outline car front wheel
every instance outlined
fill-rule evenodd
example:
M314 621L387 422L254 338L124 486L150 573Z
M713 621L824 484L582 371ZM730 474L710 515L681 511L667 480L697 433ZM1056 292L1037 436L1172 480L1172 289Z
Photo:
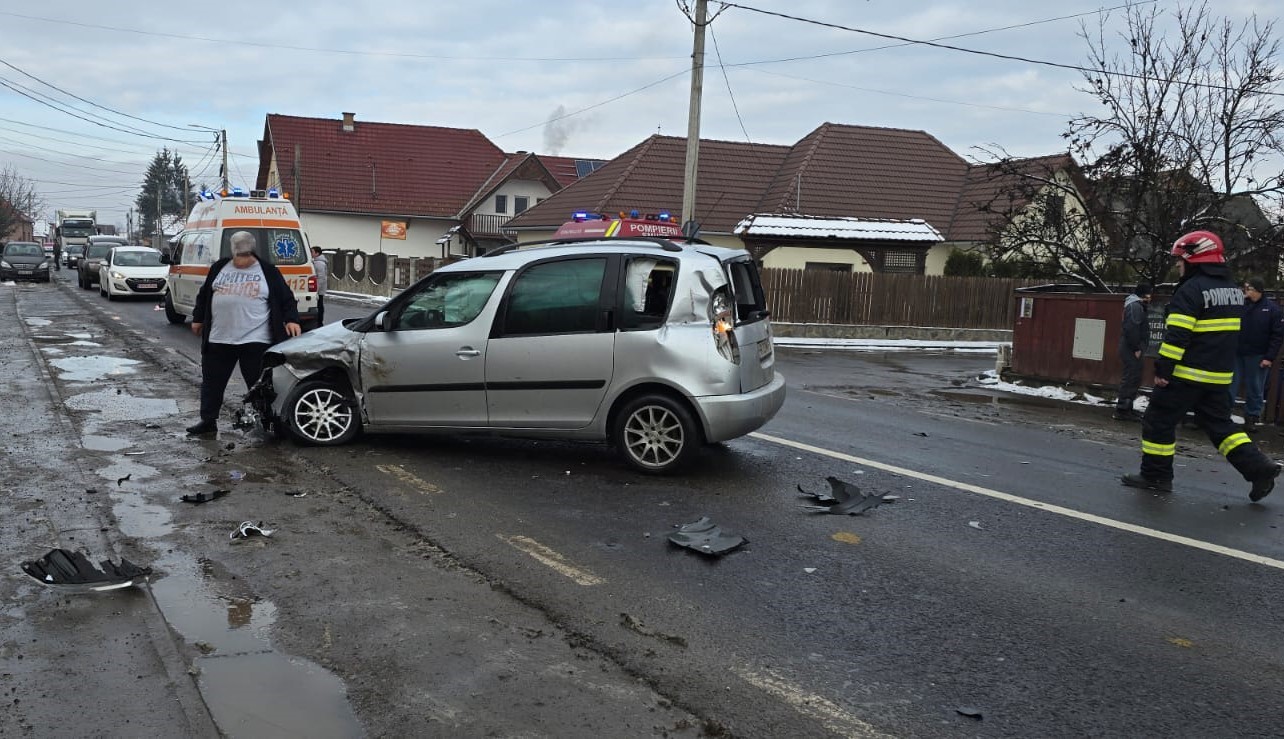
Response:
M688 408L681 402L669 396L660 394L648 394L629 401L620 411L613 427L611 440L630 465L643 472L661 474L675 471L688 462L698 451L701 441L700 429Z
M324 381L311 381L300 384L293 392L285 404L282 413L287 431L292 438L305 445L336 446L352 440L360 431L360 423L355 402L350 392L332 383Z

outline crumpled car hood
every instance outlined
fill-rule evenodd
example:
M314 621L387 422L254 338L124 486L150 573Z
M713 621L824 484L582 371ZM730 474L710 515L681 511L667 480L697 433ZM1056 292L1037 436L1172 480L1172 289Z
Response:
M269 354L280 355L288 366L297 372L306 372L333 366L342 366L351 374L356 371L359 347L363 334L349 330L341 323L332 323L315 330L287 340L270 348Z

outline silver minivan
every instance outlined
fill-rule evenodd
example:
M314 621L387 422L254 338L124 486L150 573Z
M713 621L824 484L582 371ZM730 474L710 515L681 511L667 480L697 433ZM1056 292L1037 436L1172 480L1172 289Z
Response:
M335 446L363 432L480 433L527 437L610 441L633 467L646 472L666 473L689 461L702 445L740 437L769 422L784 402L784 378L775 371L771 326L756 265L746 251L658 239L590 240L512 246L438 269L368 317L330 325L274 346L265 357L263 377L246 398L265 427L306 444Z

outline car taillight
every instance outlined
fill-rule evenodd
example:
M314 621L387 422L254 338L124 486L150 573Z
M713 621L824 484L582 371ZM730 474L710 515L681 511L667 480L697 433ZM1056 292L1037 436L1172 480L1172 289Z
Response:
M309 276L307 286L308 292L317 292L318 288L318 284L317 277L313 275Z
M720 355L735 365L740 363L740 354L734 330L734 325L730 299L726 287L715 290L710 303L710 318L716 347Z

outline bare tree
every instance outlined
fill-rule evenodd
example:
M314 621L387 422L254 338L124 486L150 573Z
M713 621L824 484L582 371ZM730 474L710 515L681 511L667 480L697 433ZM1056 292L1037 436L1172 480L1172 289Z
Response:
M40 217L45 208L45 203L38 193L34 183L20 174L16 169L10 166L0 170L0 238L4 237L15 226L24 219L34 220Z
M990 236L987 250L992 272L1008 276L1064 279L1099 290L1106 290L1113 252L1108 236L1100 227L1100 217L1090 196L1090 187L1081 169L1068 154L1034 158L1015 158L996 145L978 148L983 161L972 168L969 205L986 214Z
M1284 156L1284 99L1277 90L1284 77L1274 22L1260 23L1255 16L1238 26L1225 19L1214 19L1203 2L1179 8L1171 17L1171 31L1164 33L1169 18L1154 6L1130 6L1125 12L1125 30L1116 37L1128 51L1117 55L1109 40L1107 14L1093 32L1084 26L1082 35L1089 47L1089 66L1098 71L1086 74L1086 88L1104 108L1104 113L1075 117L1066 134L1074 154L1084 162L1097 207L1108 220L1102 224L1120 246L1118 259L1151 280L1165 274L1170 263L1166 248L1178 235L1195 227L1210 227L1224 235L1231 256L1255 253L1273 242L1259 208L1261 200L1284 192L1284 175L1265 172L1271 158Z

